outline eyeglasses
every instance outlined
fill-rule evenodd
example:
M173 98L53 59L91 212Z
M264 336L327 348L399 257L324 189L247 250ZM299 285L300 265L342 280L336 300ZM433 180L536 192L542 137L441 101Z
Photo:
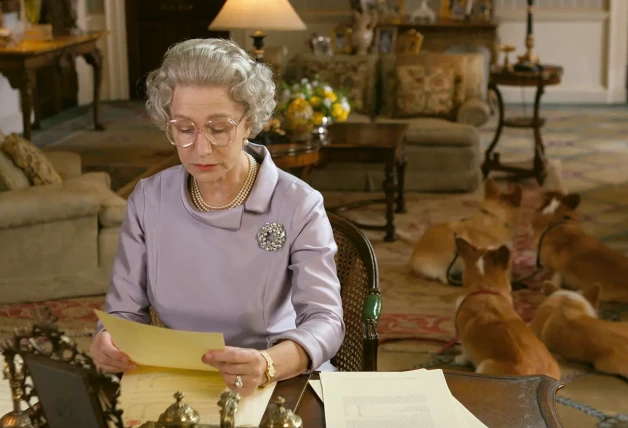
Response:
M218 147L224 147L230 145L235 138L237 132L237 128L246 115L246 111L243 116L236 122L229 118L214 119L206 122L203 128L199 130L193 121L186 119L174 119L167 122L165 130L167 137L171 144L183 148L188 147L195 143L200 133L204 134L208 141L212 144Z

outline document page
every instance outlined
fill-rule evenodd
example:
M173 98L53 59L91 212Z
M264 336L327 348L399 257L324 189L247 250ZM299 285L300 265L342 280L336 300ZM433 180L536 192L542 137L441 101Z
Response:
M13 406L12 393L10 387L9 380L3 379L0 373L0 418L9 412L13 411Z
M201 357L210 350L224 350L225 346L223 333L210 333L181 331L143 324L127 320L96 310L96 315L110 334L114 343L120 350L128 355L138 365L208 371L216 371L216 369L202 362Z
M228 390L220 375L214 372L187 370L178 370L147 367L139 367L135 370L124 374L120 383L120 407L122 408L125 427L137 427L148 421L158 421L159 416L171 405L176 401L174 397L175 392L180 391L184 393L183 403L191 406L200 414L202 424L220 424L220 408L217 404L222 393ZM238 427L258 427L276 385L274 382L262 390L258 390L252 395L241 399L236 414L236 423Z
M451 393L448 388L441 370L431 371L389 372L325 372L320 374L324 399L326 424L335 428L438 428L442 427L453 428L461 426Z

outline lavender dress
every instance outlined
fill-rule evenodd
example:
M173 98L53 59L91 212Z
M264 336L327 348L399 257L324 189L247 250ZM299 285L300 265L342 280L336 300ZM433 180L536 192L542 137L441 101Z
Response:
M344 338L343 312L334 258L337 248L320 193L302 181L276 168L266 147L251 144L245 149L261 162L255 184L244 206L219 211L201 212L192 203L187 189L188 173L182 166L173 167L139 182L128 201L126 217L122 225L118 249L112 272L111 285L106 297L105 312L140 323L150 323L149 305L155 309L164 325L174 329L223 333L227 345L264 350L281 339L289 339L299 343L311 358L310 369L334 369L328 362L337 352ZM286 239L282 247L274 252L263 249L257 234L267 223L276 223L285 229Z

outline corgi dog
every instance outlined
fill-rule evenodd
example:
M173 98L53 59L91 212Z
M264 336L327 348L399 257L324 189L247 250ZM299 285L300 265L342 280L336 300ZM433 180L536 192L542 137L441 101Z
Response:
M598 283L583 292L565 290L546 280L544 284L544 294L548 297L538 308L530 325L533 332L545 343L549 350L569 360L591 364L600 372L628 377L628 323L606 321L598 319L597 312L600 297L603 287Z
M464 263L463 282L463 292L457 302L455 320L456 329L463 349L462 354L455 359L457 363L471 362L475 367L477 373L497 375L545 375L560 381L561 374L559 365L542 341L529 328L514 309L511 291L510 276L510 250L505 244L496 249L478 249L462 238L456 238L456 248Z
M587 234L579 227L579 218L576 210L580 203L580 196L576 194L563 194L559 192L547 192L541 205L535 214L533 221L534 237L537 248L538 264L553 274L551 282L572 289L586 290L591 284L598 282L604 284L600 300L628 303L628 257L602 243L594 237Z
M518 185L511 193L501 193L495 182L490 178L485 181L485 194L479 210L467 219L438 224L429 227L416 243L410 260L411 268L416 274L425 278L448 283L448 273L462 273L463 263L456 255L455 236L462 237L478 248L497 247L504 245L510 245L514 228L519 219L522 196L522 190Z

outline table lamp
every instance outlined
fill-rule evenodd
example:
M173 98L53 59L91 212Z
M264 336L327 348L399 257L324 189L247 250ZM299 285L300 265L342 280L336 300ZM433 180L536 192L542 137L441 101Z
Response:
M253 40L255 57L259 61L263 61L265 35L261 30L279 30L284 31L305 30L306 26L292 7L288 0L227 0L216 17L209 26L209 30L225 30L242 29L255 30L251 36Z

